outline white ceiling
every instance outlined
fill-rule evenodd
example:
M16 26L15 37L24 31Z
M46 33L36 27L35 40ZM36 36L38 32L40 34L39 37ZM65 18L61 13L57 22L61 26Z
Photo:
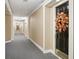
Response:
M22 17L26 16L29 16L32 12L34 10L42 3L45 1L43 0L8 0L9 3L12 10L13 15L16 16L22 16L20 17L24 16Z

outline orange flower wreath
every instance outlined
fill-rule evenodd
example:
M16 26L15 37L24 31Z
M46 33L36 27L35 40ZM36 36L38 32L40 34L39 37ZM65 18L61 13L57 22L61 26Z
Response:
M68 21L69 19L67 15L63 12L57 14L56 23L56 30L60 32L65 31L66 31L66 30L68 27Z

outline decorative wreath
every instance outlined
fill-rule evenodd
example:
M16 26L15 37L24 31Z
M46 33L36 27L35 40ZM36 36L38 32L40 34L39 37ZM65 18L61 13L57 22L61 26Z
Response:
M68 25L69 21L68 23L69 17L67 16L68 15L63 12L59 12L61 13L57 13L56 22L56 30L59 32L66 31L68 27Z

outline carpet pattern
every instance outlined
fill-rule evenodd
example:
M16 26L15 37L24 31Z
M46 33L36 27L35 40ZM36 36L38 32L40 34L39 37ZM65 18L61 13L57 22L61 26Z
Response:
M14 40L12 42L8 43L5 44L5 51L6 51L5 55L5 59L59 59L50 53L44 54L31 42L31 41L24 37L24 34L18 33L19 34L15 34Z

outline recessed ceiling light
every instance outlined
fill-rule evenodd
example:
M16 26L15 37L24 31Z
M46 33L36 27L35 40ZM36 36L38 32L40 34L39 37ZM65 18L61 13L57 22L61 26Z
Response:
M55 1L59 1L61 0L57 0Z

